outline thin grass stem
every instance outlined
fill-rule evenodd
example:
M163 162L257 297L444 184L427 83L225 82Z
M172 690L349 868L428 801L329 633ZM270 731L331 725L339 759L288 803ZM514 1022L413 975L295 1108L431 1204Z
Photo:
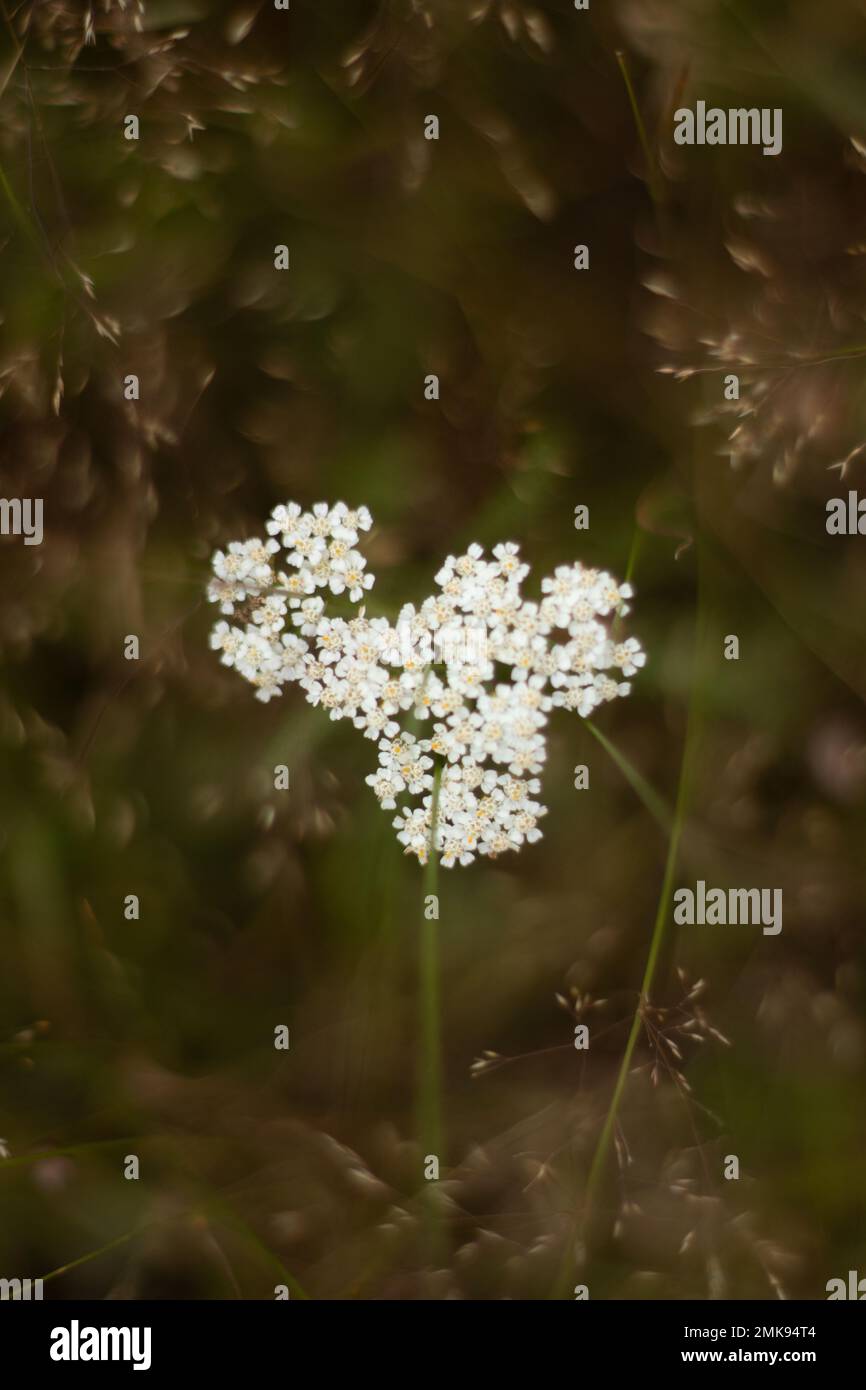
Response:
M621 750L588 719L584 722L592 734L605 750L649 812L658 823L666 834L670 834L674 823L674 814L666 801L649 783Z
M598 1192L607 1163L620 1107L657 971L665 938L671 892L691 784L691 774L699 733L700 714L696 693L693 686L688 712L683 752L680 767L676 800L672 821L665 815L669 829L668 846L662 883L650 942L637 1002L609 1104L591 1162L585 1190L581 1217L574 1222L571 1238L564 1252L554 1291L554 1297L561 1298L566 1295L574 1260L575 1246L584 1247L590 1219L597 1206ZM664 804L641 776L599 731L590 725L591 730L611 755L652 813L654 802ZM699 568L698 620L695 641L696 658L701 649L705 617L700 602L700 572Z
M652 150L629 71L625 53L621 50L617 50L616 57L626 89L639 139L646 163L649 188L653 203L657 210L661 210L665 201L664 189L659 172L658 163Z

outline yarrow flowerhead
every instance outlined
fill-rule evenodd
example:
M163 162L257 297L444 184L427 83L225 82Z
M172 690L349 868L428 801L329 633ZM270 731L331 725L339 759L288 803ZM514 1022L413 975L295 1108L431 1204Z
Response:
M374 583L359 548L361 534L373 525L369 509L319 503L307 512L293 501L275 508L266 524L267 539L235 541L213 555L208 597L224 615L214 626L209 640L222 659L255 687L258 700L269 701L293 681L334 720L346 719L377 747L378 768L366 778L383 810L398 812L392 821L399 841L424 864L432 846L445 866L470 864L478 854L493 857L539 839L546 809L537 798L547 750L545 731L552 708L563 707L586 717L600 704L630 692L628 680L647 660L636 638L614 639L604 621L625 615L633 591L604 572L575 563L542 580L540 600L524 600L520 587L530 570L513 542L498 544L489 556L475 543L461 556L448 556L435 578L438 591L416 606L405 604L393 624L385 617L367 617L363 606L350 617L327 614L321 590L357 606Z

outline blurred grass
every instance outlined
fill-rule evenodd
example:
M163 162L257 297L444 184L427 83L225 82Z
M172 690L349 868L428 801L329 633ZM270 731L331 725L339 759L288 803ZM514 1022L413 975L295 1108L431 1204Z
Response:
M717 1263L734 1296L775 1296L767 1268L791 1296L822 1297L826 1280L866 1260L859 1167L864 1141L864 564L858 538L828 540L823 501L848 487L823 456L778 486L773 453L732 470L720 424L694 425L718 403L720 375L677 383L655 371L669 356L697 354L707 323L737 332L757 291L725 252L739 195L787 192L802 215L785 222L776 297L807 320L815 282L857 314L856 262L833 237L837 192L851 172L849 135L862 132L862 15L801 4L594 7L536 4L551 43L536 42L522 6L493 6L473 24L458 1L434 8L293 2L290 21L263 9L240 44L227 39L240 5L149 4L141 40L113 6L93 48L81 49L78 6L35 7L21 62L4 68L0 233L6 267L0 354L3 495L45 497L45 546L2 540L0 1113L0 1273L50 1275L49 1297L272 1297L275 1282L302 1298L545 1297L571 1257L570 1238L598 1183L585 1272L594 1298L708 1295ZM365 502L373 509L371 613L423 598L443 557L474 541L518 540L537 577L577 558L635 580L627 622L650 655L630 694L591 721L551 720L543 842L443 877L440 921L418 918L425 886L364 784L374 749L291 694L262 708L206 646L211 614L201 599L212 549L257 531L271 506L289 497ZM681 91L785 107L785 154L776 162L726 148L674 165L664 115ZM682 1064L693 1095L647 1082L655 1045L636 1030L635 993L675 999L674 964L707 981L706 1014L733 1045L693 1044ZM664 904L677 880L784 887L784 932L769 940L747 928L670 930ZM441 1072L419 1134L416 1051L435 998L418 990L423 925L438 948ZM643 277L661 266L701 292L651 336ZM96 333L70 263L94 279L93 313L120 321L118 346ZM572 1047L574 993L593 998L591 1051ZM683 731L697 702L701 729L684 801ZM662 242L645 175L656 165L668 214ZM440 1183L422 1183L423 1160L446 1136ZM122 116L135 108L143 120L138 146L122 140ZM440 114L441 139L427 149L420 134L427 111ZM823 413L835 421L853 402L826 389ZM291 245L292 272L274 275L273 245ZM721 1180L725 1152L740 1153L741 1183ZM576 243L591 245L590 274L572 271ZM126 373L141 375L141 402L122 401ZM141 661L122 660L128 632L140 635ZM590 791L574 790L572 767L590 765ZM727 633L740 635L740 661L721 658ZM422 398L427 373L440 374L440 401ZM291 791L274 790L275 764L291 768ZM130 1152L143 1160L138 1183L121 1176ZM276 1025L290 1026L290 1052L273 1051ZM127 894L141 896L141 920L123 918ZM591 509L587 533L572 525L577 503ZM174 24L191 32L153 54Z

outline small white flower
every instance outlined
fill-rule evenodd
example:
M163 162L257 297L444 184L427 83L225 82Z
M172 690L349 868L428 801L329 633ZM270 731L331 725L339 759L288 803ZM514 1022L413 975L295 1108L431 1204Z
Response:
M374 580L373 574L364 574L365 561L358 551L349 551L343 559L335 561L332 567L334 575L331 581L332 592L339 593L345 588L349 588L349 597L352 602L359 602L365 591L372 587ZM339 587L335 587L335 579L339 579Z
M291 535L293 527L302 514L302 509L298 503L289 503L284 505L279 505L272 511L270 520L266 524L266 529L270 535Z
M232 542L214 554L207 594L226 617L214 623L209 642L223 664L234 667L264 703L280 694L287 683L299 683L309 703L322 706L332 720L346 719L377 746L378 768L365 778L384 810L398 812L392 824L405 851L425 863L433 840L443 866L468 865L479 856L495 857L541 839L540 772L546 760L546 724L553 709L573 710L585 718L603 703L624 696L646 657L635 637L613 640L608 625L628 612L632 589L604 572L577 564L560 566L541 583L541 602L523 599L520 586L530 570L513 542L496 545L489 560L477 543L458 556L449 555L435 577L439 590L419 605L404 604L394 625L384 618L331 616L318 589L359 603L374 583L358 547L359 534L369 530L373 520L367 508L320 502L307 512L291 501L274 509L266 526L268 538ZM398 717L410 713L427 727L424 739L400 728ZM274 571L274 557L282 548L286 570ZM296 631L285 631L289 616Z

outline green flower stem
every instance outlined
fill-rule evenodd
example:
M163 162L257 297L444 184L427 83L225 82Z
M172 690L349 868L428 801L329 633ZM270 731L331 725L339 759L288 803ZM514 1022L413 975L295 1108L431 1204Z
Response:
M441 1161L442 1155L441 1082L440 969L437 915L428 912L429 897L438 895L439 864L435 846L441 778L441 764L435 769L431 814L430 843L424 873L420 944L420 1041L417 1078L418 1130L423 1156L434 1155ZM426 1204L429 1250L434 1255L439 1245L438 1206L428 1200Z

